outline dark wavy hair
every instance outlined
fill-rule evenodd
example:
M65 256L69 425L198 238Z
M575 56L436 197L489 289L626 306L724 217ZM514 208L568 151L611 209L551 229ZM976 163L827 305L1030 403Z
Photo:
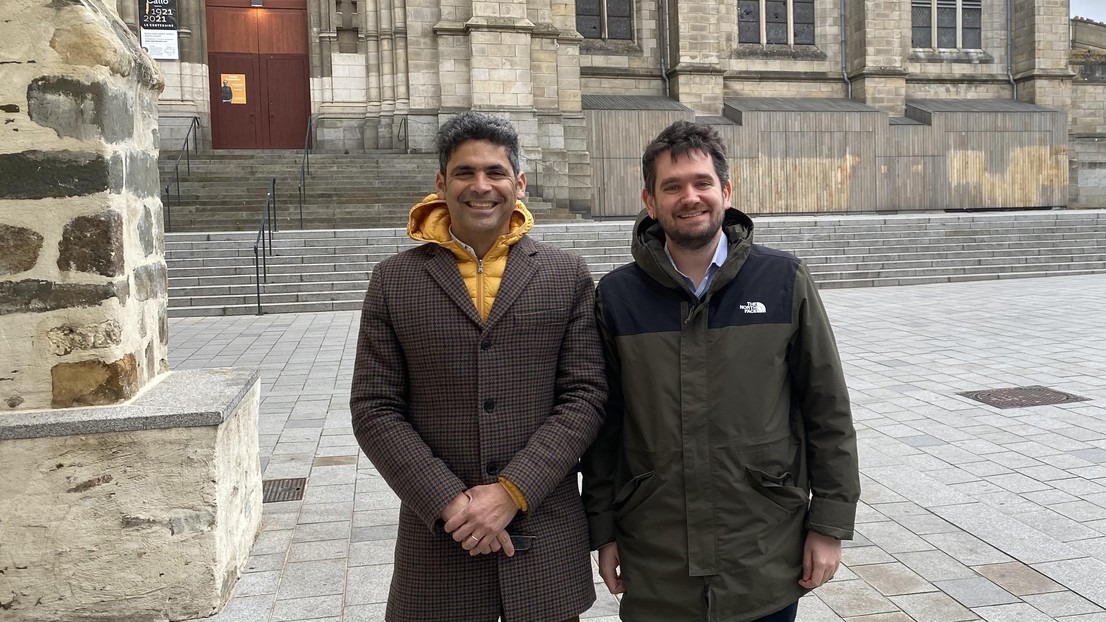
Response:
M642 166L645 188L650 196L655 196L656 170L656 160L664 152L668 151L673 159L693 151L699 151L710 156L720 183L724 185L729 180L729 174L725 147L715 129L709 125L681 120L673 123L663 130L646 148L642 157Z
M506 148L510 164L516 177L520 172L519 151L519 140L517 132L509 121L484 113L473 111L466 111L449 118L439 129L436 139L440 171L444 176L448 161L454 151L463 143L472 140L485 140Z

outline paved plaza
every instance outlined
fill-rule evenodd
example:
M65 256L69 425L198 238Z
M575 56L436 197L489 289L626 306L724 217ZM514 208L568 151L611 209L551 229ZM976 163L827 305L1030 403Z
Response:
M994 622L1106 622L1106 276L1077 276L823 291L846 367L860 442L863 494L857 517L857 538L847 544L837 578L801 601L800 622L953 622L978 619ZM382 620L390 576L399 502L359 450L352 433L348 403L359 312L333 312L221 318L183 318L170 321L170 358L173 369L256 365L262 372L260 443L264 479L308 477L304 501L265 504L263 527L246 571L218 622L368 622ZM1058 405L1000 409L957 395L961 391L1040 385L1090 399ZM588 622L616 622L618 604L599 582L597 604L584 616Z

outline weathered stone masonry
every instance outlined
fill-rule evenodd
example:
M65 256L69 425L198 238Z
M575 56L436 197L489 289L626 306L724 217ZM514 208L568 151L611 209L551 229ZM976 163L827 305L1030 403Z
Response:
M167 369L164 324L166 280L161 238L161 205L156 193L158 136L156 102L162 83L156 65L143 54L122 22L100 2L15 0L16 15L42 17L38 21L5 20L0 30L8 54L0 70L0 245L0 411L111 404L127 400ZM65 347L50 347L64 334Z

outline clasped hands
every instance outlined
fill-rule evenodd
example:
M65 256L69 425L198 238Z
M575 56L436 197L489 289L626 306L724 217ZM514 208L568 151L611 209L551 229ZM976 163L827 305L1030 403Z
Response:
M518 507L502 485L496 483L476 486L458 495L448 503L442 511L441 516L445 523L445 530L472 556L502 551L508 556L513 556L515 550L506 528L518 511Z

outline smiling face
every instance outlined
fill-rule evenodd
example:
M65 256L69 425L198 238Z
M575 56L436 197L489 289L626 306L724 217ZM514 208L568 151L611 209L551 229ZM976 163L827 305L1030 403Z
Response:
M712 158L701 150L692 150L673 159L670 151L663 152L656 158L656 182L651 194L647 188L641 193L649 216L657 220L664 231L668 242L688 250L699 250L718 239L726 208L730 208L731 186L729 182L721 183L715 170Z
M460 144L449 157L444 174L439 172L436 177L437 196L445 201L449 211L453 235L475 249L480 257L487 253L498 237L509 232L510 220L516 201L523 198L525 190L525 173L515 176L506 148L486 140L469 140Z

